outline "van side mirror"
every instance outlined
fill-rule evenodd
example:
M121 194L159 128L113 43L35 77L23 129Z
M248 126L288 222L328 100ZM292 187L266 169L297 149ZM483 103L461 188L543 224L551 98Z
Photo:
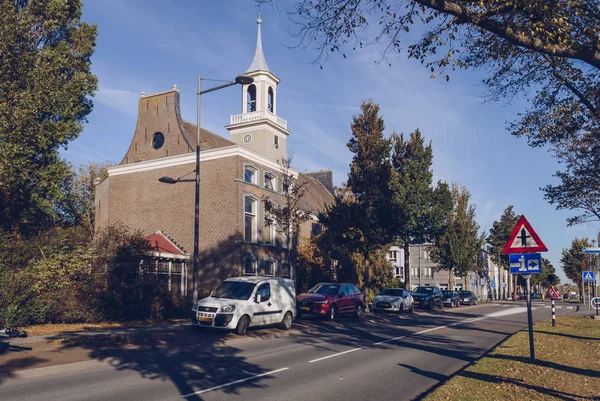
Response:
M255 298L255 302L258 303L262 302L261 301L261 295L257 294Z
M339 295L340 298L345 296L345 293L344 292L340 292Z

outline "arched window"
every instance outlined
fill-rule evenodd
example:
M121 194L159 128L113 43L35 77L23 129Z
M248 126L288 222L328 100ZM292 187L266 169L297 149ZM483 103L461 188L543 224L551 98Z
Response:
M247 112L252 112L256 111L256 85L252 84L248 86L247 93Z
M268 111L272 113L274 113L274 92L272 87L269 87L268 92Z

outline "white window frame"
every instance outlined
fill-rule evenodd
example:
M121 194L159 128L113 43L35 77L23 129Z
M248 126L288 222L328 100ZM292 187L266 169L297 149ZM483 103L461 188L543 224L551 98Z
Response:
M274 224L270 226L266 224L267 212L268 211L264 210L263 229L263 241L266 245L267 244L275 246L277 242L277 235L278 235L275 224ZM267 233L267 231L270 235L270 239L268 242L266 239L266 235L265 237L264 233ZM264 201L263 204L264 206Z
M278 186L277 178L276 174L273 173L269 171L268 171L264 173L264 175L263 182L264 180L263 187L265 188L273 191L277 191L277 184ZM267 182L267 178L270 177L271 182L272 186L271 188L268 188L266 184Z
M243 198L243 238L245 242L258 242L258 230L259 210L258 206L259 202L255 195L249 194L245 194ZM253 225L251 228L252 233L251 234L252 237L249 241L246 236L246 216L254 216ZM254 208L253 212L246 212L246 201L250 198L253 202Z
M258 184L259 169L254 166L250 164L244 164L243 167L243 175L242 180L246 183L255 185L259 185ZM249 171L247 170L251 170L254 172L253 179L252 181L247 181L246 178L246 171Z
M258 259L253 256L248 256L243 259L243 274L246 276L257 276L258 272ZM246 269L246 263L251 260L254 264L254 272L252 273L248 273Z
M291 265L288 260L283 260L281 263L281 277L287 278L291 278ZM284 275L284 270L283 266L286 265L288 266L288 274L286 275Z
M265 268L264 273L265 276L273 277L276 276L277 268L277 263L275 260L271 259L267 259L264 263ZM271 274L268 274L267 271L267 267L268 265L272 266L272 270Z

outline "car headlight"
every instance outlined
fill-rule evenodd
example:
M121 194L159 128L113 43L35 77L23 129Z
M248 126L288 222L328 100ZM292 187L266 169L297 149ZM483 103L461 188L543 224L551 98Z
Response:
M229 313L235 311L235 305L226 305L221 307L221 312Z
M328 302L328 300L325 300L321 301L315 301L314 304L327 304Z
M401 299L400 298L396 298L392 300L393 303L397 303L401 302Z

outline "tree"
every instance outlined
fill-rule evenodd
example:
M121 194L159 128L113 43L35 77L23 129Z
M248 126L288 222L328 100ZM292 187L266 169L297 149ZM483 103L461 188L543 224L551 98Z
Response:
M431 142L427 146L420 132L417 128L406 141L403 134L398 135L394 133L392 137L392 144L393 148L391 157L393 172L390 183L392 191L393 210L388 219L394 223L393 227L395 237L401 241L403 248L405 264L404 270L405 282L405 288L410 289L410 244L429 242L435 239L446 222L447 215L452 208L452 199L447 184L439 182L435 190L432 185L433 174L431 168L433 157Z
M556 272L554 267L548 259L542 257L541 273L537 274L533 274L531 278L531 285L532 287L539 284L541 288L549 288L550 284L557 286L560 282L560 278L555 276ZM553 280L551 283L550 277L554 275Z
M566 276L578 286L580 290L580 298L583 298L583 293L584 291L582 279L582 271L592 270L592 266L597 265L594 261L596 257L591 258L587 255L583 253L583 248L592 246L588 238L575 238L572 242L570 248L567 249L563 249L560 261L563 270Z
M379 106L371 101L366 101L361 104L361 113L353 118L351 126L352 136L347 145L354 155L350 167L346 191L336 195L336 201L319 218L335 237L336 249L351 249L361 257L354 260L362 266L363 292L368 295L371 281L371 270L370 261L372 254L380 249L382 245L389 244L393 239L393 216L390 216L392 194L390 188L391 166L389 159L390 151L390 140L384 137L383 132L385 127L383 119L379 115Z
M265 209L265 224L270 227L274 227L277 232L284 240L287 252L287 258L290 268L290 275L295 278L293 258L292 257L292 243L293 239L298 239L300 225L310 219L310 211L304 210L299 207L299 203L306 190L306 182L299 182L295 179L290 167L294 156L290 153L287 159L280 160L283 191L284 203L281 205L273 201L270 196L263 196L263 200Z
M503 269L508 269L510 265L509 255L503 255L502 251L509 239L510 235L516 224L519 217L513 210L514 206L510 204L504 211L500 219L494 222L488 236L487 241L494 249L490 252L491 259ZM496 285L500 286L501 282Z
M56 216L54 208L55 201L61 197L61 183L70 173L67 164L60 158L59 150L79 135L92 108L91 96L97 89L97 80L90 70L90 59L94 50L98 27L81 21L82 5L80 0L53 1L49 0L0 0L0 100L0 228L17 235L31 235L49 227Z
M372 45L382 46L381 60L388 61L390 55L407 51L409 58L415 58L430 69L434 78L439 75L449 79L449 70L460 68L485 69L489 76L484 80L490 99L511 101L516 97L531 97L530 107L509 127L512 134L526 137L531 146L548 145L565 169L556 173L561 184L544 186L545 198L559 209L582 210L581 214L568 218L568 224L600 219L599 172L598 151L600 147L600 46L596 35L600 14L600 4L595 0L548 1L544 0L484 0L478 1L458 0L297 0L290 14L294 15L299 30L295 33L300 47L315 46L318 52L317 61L336 53L344 54L344 48L350 46L354 49ZM413 26L425 33L416 41L408 33ZM260 3L268 3L274 0L256 0Z
M449 270L448 288L454 288L454 274L464 278L469 272L478 271L481 250L483 246L483 238L479 233L479 226L475 219L475 205L469 204L470 194L466 188L453 183L452 190L452 197L454 206L448 218L447 224L444 228L442 233L431 251L431 258L438 265L437 270Z

